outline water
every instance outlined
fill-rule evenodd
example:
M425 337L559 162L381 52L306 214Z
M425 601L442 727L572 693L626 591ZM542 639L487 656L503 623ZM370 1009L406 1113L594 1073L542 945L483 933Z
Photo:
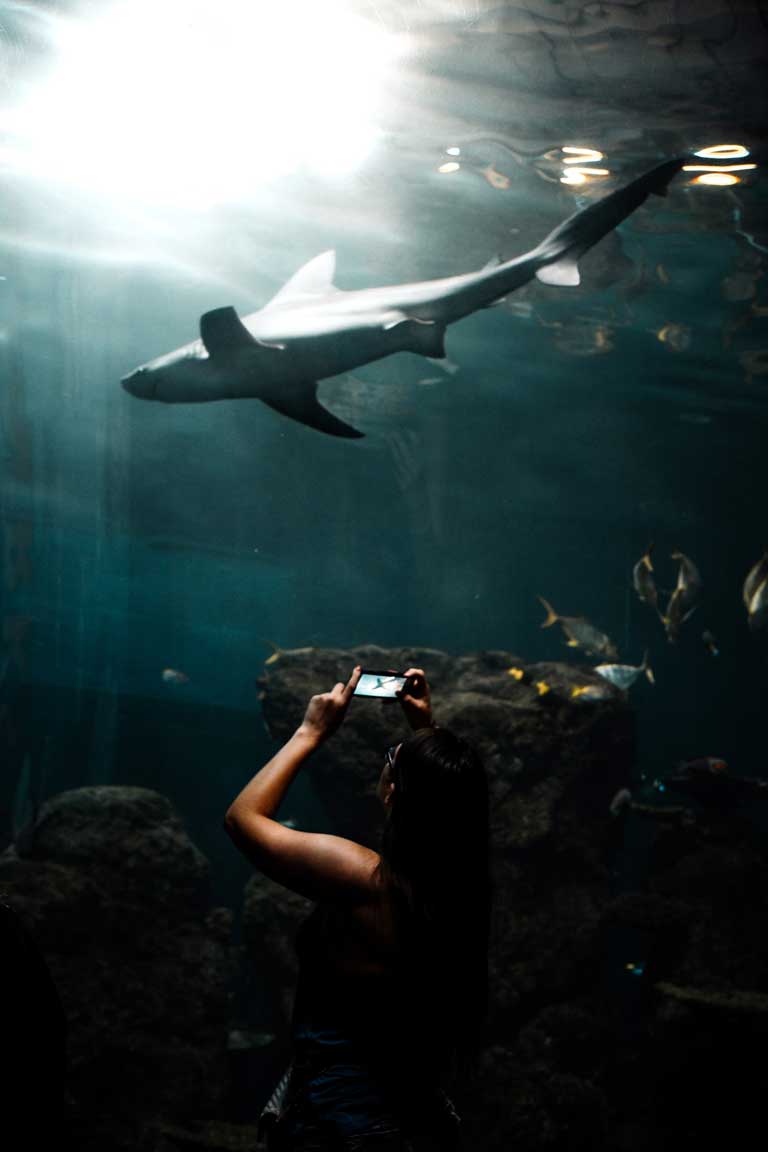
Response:
M586 615L617 641L622 660L637 664L648 646L657 684L636 686L637 781L671 771L677 760L719 754L737 775L761 775L766 638L747 631L740 584L766 544L764 490L768 227L763 160L765 19L758 5L532 3L371 3L273 7L169 3L148 15L141 6L0 3L2 218L0 229L0 412L2 419L2 783L0 840L5 846L48 797L83 785L140 785L168 794L212 866L217 900L235 906L248 871L218 830L227 803L274 747L261 727L255 681L271 648L424 645L455 654L501 648L534 660L577 660L555 628L541 632L540 594L566 615ZM119 383L134 367L197 338L200 314L230 304L242 315L260 308L305 261L334 247L338 288L355 289L455 275L528 251L565 217L668 157L732 142L749 152L733 186L704 186L684 172L583 258L581 287L530 286L448 328L446 368L405 352L320 384L320 401L366 434L359 442L326 437L250 400L169 406L136 400ZM675 547L696 559L706 595L674 648L629 587L632 567L653 540L661 588L673 588ZM324 808L309 779L292 792L292 814L323 820ZM583 148L582 182L566 183L568 148ZM700 638L710 628L722 651L712 658Z

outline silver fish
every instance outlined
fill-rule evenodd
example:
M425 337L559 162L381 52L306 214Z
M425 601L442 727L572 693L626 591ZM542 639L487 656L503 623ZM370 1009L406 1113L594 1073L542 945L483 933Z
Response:
M750 570L745 580L743 588L743 600L747 610L750 629L757 630L765 626L768 622L768 549L762 557Z
M768 623L768 578L759 585L751 599L749 607L749 614L748 618L750 629L754 631L764 628Z
M672 558L678 560L679 566L677 583L668 603L666 614L662 617L669 642L673 644L677 641L682 624L691 616L698 606L702 589L702 581L699 571L691 559L679 551L671 553Z
M615 660L618 654L615 644L606 634L601 632L584 617L566 617L558 615L549 603L542 596L538 597L547 612L547 617L540 627L547 628L559 622L566 637L567 646L580 648L587 654L597 656L603 656L610 660Z
M650 684L655 684L655 678L652 670L648 663L648 654L646 650L642 663L638 666L615 664L601 664L595 668L596 673L622 691L627 691L644 673Z
M631 805L633 799L631 791L627 788L623 786L614 796L609 806L609 811L612 816L619 816L623 810Z
M634 566L633 571L633 586L641 602L646 604L657 612L658 608L658 593L655 585L651 555L655 544L651 543L646 552Z

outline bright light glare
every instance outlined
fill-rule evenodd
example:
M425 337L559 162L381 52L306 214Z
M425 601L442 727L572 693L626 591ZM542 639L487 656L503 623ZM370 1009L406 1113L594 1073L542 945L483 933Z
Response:
M452 146L445 149L447 155L455 156L459 156L461 152L461 148L456 146Z
M458 162L447 162L438 167L438 172L442 174L446 174L455 172L459 170L461 166Z
M588 148L573 146L562 146L561 151L566 154L563 163L568 164L580 164L596 162L604 158L604 154L600 151Z
M14 168L48 180L59 180L118 198L203 207L215 202L244 199L250 190L274 177L309 170L329 177L356 169L375 145L385 85L406 42L352 13L349 0L284 0L271 4L247 0L173 0L122 0L93 18L52 22L56 63L49 77L31 88L13 116Z
M730 173L709 171L694 178L691 183L696 184L700 184L722 186L732 185L740 182L740 178Z
M560 179L560 181L567 184L581 184L588 181L593 177L604 177L610 175L610 170L602 168L595 168L580 167L566 169Z
M746 170L754 170L757 166L754 162L749 164L727 165L718 166L716 171L727 172ZM683 171L693 171L708 172L713 171L712 167L708 165L683 165Z
M705 148L694 153L697 157L713 159L733 159L745 157L750 154L748 149L741 145L735 144L724 144Z

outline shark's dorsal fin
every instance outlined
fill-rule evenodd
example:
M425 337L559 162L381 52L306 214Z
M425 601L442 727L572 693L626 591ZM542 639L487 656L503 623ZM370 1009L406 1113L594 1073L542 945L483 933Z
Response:
M339 291L332 282L335 272L336 255L334 250L328 250L306 263L290 278L264 308L269 309L275 306L289 302L292 298L325 296Z
M502 264L502 257L498 254L494 254L486 263L480 271L488 271L498 267Z
M364 434L332 414L320 404L317 398L317 382L308 382L298 388L277 396L259 396L261 400L276 411L297 421L330 435L347 438L362 438Z
M576 256L568 255L562 259L538 269L535 276L542 282L546 284L562 286L579 286L580 278Z
M255 340L245 327L233 307L227 306L204 313L200 319L200 335L207 352L211 356L238 348L253 347Z

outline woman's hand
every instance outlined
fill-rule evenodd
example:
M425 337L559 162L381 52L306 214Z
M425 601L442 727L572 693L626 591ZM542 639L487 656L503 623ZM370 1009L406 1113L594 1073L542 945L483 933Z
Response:
M317 745L330 737L342 723L350 701L362 672L361 666L356 666L346 686L339 681L330 692L312 696L307 706L303 720L297 732L308 737Z
M410 668L405 672L406 682L403 687L397 694L409 725L413 731L433 726L430 692L429 686L424 671L419 668Z

